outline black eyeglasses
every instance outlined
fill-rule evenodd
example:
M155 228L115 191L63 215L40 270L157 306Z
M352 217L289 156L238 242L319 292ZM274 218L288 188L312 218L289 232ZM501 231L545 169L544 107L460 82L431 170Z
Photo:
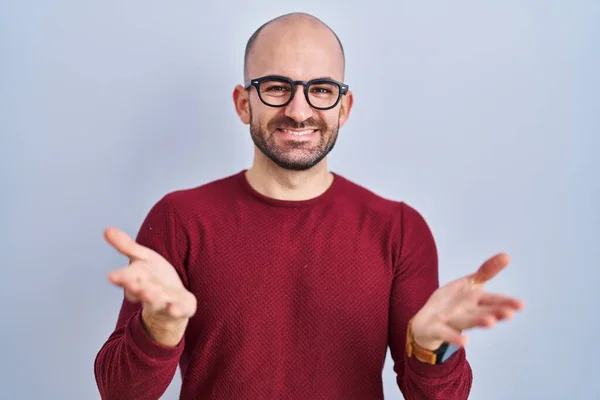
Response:
M260 99L264 104L273 107L283 107L289 104L294 97L298 85L303 85L305 98L310 106L319 110L327 110L335 107L339 102L342 96L348 92L349 86L333 79L325 78L320 78L307 81L293 81L286 77L275 75L270 75L259 78L248 80L245 84L245 89L249 89L252 86L256 88Z

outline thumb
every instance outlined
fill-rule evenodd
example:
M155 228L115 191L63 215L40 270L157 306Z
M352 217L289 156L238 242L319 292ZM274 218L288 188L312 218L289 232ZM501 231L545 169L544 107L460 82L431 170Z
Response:
M109 227L105 229L104 234L106 241L120 253L130 258L130 260L137 259L147 259L149 255L148 253L148 249L138 244L127 233L117 228Z
M499 253L485 261L479 268L476 272L472 274L468 277L474 285L479 286L484 284L490 280L503 270L510 262L510 257L505 253Z

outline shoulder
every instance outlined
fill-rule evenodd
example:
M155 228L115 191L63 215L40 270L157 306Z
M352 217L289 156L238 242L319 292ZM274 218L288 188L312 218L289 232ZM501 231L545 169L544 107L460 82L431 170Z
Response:
M415 206L402 199L393 199L385 197L368 188L341 175L336 174L336 178L339 179L340 189L340 195L338 201L342 203L346 209L351 209L362 215L366 215L387 221L391 224L391 228L393 232L401 237L410 237L429 238L431 234L430 228L422 212Z
M416 208L405 201L400 199L394 199L386 197L363 185L351 180L344 176L336 173L335 175L339 182L341 196L339 200L349 205L365 209L373 212L392 215L397 217L406 218L410 221L417 219L422 218L421 214Z
M236 190L239 189L239 173L234 174L217 179L192 187L179 189L168 192L154 203L152 210L166 214L170 214L185 221L190 219L190 217L198 213L205 214L221 208L234 199L236 194Z

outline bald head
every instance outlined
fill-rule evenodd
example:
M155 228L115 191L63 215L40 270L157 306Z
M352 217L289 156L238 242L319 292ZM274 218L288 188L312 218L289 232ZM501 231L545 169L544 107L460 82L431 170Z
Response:
M244 74L245 80L255 78L255 71L262 71L269 68L272 63L283 57L302 58L315 57L315 62L327 63L322 67L338 69L340 74L339 79L343 80L345 64L345 57L343 47L339 38L331 28L314 16L304 13L292 13L280 16L267 22L257 29L247 42L244 60Z

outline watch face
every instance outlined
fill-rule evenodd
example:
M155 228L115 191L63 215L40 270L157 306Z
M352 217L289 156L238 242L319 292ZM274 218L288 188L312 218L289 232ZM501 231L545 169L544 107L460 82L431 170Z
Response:
M455 346L456 345L449 344L446 349L446 351L442 354L439 362L442 363L446 361L459 350L459 347Z

